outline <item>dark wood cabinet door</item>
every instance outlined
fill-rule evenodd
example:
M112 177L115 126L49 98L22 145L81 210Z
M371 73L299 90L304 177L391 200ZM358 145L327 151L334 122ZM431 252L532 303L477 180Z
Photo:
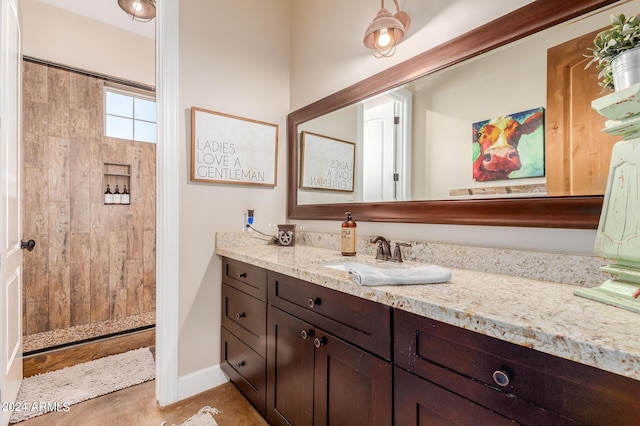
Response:
M267 392L267 419L271 425L291 425L300 426L313 425L313 382L314 362L313 327L307 323L274 307L268 306L268 360L267 375L268 379Z
M394 377L394 426L422 426L467 425L471 426L484 425L514 425L514 422L490 410L419 377L395 367Z
M314 343L315 348L314 419L314 426L335 425L372 425L383 426L392 424L392 399L393 373L392 364L366 352L316 328Z

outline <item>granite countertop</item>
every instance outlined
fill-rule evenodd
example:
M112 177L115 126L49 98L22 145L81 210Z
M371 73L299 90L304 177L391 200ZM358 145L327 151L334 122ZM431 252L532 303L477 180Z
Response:
M576 286L511 276L462 269L448 268L452 273L452 279L447 283L438 284L370 287L355 284L347 272L324 267L322 263L335 261L380 262L389 267L411 267L425 264L410 262L398 263L375 261L369 254L343 258L337 250L308 246L281 247L273 245L256 244L236 246L217 245L216 254L264 268L349 294L357 296L513 343L635 379L640 380L640 317L635 313L575 296Z

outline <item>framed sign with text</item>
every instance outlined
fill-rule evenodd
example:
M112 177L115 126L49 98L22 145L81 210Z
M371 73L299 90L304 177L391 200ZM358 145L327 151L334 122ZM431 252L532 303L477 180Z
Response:
M277 177L277 159L278 129L277 125L193 107L191 111L191 181L203 182L266 186L275 186Z
M300 183L299 188L354 192L354 185L355 143L341 140L317 134L303 131L301 136Z

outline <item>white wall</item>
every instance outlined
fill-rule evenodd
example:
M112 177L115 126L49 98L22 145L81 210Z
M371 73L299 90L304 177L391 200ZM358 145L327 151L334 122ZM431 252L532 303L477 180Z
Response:
M321 2L298 1L292 4L291 110L295 110L377 73L494 18L530 2L526 0L514 1L495 0L489 1L460 0L453 2L429 2L405 0L399 2L402 9L408 12L412 19L411 27L406 39L399 46L393 58L375 59L362 45L362 36L366 27L377 11L380 4L369 0L354 0L347 2L336 0L326 0ZM362 222L358 224L360 235L382 235L401 239L556 252L592 254L596 230L583 230L466 226L394 224ZM307 221L293 221L308 230L323 232L339 232L339 222ZM393 2L388 1L387 8L394 10Z
M23 54L56 63L148 85L155 86L155 40L69 12L35 0L21 0L23 45Z
M180 191L180 283L179 322L180 337L179 356L179 375L183 376L219 363L220 343L221 263L214 251L214 238L216 231L241 231L242 215L248 209L255 209L255 228L267 233L270 224L285 223L286 187L286 116L289 110L289 0L283 0L191 0L180 2L180 104L181 114ZM189 110L193 106L279 125L278 183L275 188L190 182L190 127Z

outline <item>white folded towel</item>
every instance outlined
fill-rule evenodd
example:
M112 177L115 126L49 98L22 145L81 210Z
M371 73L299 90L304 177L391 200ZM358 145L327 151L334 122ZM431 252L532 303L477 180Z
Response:
M448 282L453 277L449 270L433 265L423 266L411 268L397 268L399 269L384 268L358 263L352 263L347 265L349 273L355 283L368 286L393 285L422 284L431 284Z

